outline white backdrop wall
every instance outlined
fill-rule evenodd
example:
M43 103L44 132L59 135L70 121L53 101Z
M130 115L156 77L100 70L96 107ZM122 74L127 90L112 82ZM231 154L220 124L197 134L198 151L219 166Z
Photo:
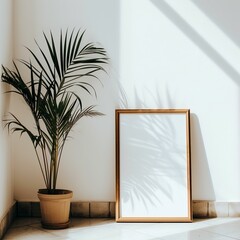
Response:
M14 57L19 58L27 57L23 44L34 48L34 38L43 43L42 31L48 32L52 30L56 35L62 29L82 28L87 30L86 36L87 40L100 42L106 49L111 59L108 76L103 76L104 88L98 87L99 98L95 102L99 105L98 109L104 112L106 117L83 120L73 133L73 138L67 146L60 171L58 187L74 189L74 200L104 200L111 201L115 200L115 162L114 109L119 107L138 108L191 108L192 166L193 200L240 201L240 154L239 103L240 59L240 36L238 26L240 16L236 11L240 6L240 2L235 0L206 0L196 1L184 0L180 1L168 0L100 0L14 0ZM14 151L13 155L15 170L15 196L17 200L31 200L36 198L36 191L43 186L37 162L33 161L34 156L27 139L15 137L13 143ZM24 106L18 102L12 107L19 110L19 115L26 116ZM118 81L122 90L117 92Z
M2 122L0 125L1 130L0 131L0 190L1 188L0 195L0 221L4 216L10 208L13 203L13 199L12 166L11 161L7 153L7 149L10 150L7 143L7 139L6 132L4 132L2 126ZM1 31L0 38L0 64L8 64L12 57L11 55L12 43L12 23L11 12L12 10L11 5L11 1L7 0L0 0L0 27ZM2 93L4 90L1 84L0 91L1 94L0 99L1 102L0 107L0 119L2 119L2 116L8 104L8 98L3 97ZM0 72L1 75L1 69Z
M15 0L14 5L14 54L16 58L28 58L28 54L26 50L23 46L27 46L36 50L34 39L38 41L41 46L45 46L42 31L49 35L50 29L57 38L62 28L63 31L75 29L86 29L85 40L88 41L98 42L105 47L111 59L111 72L109 69L109 74L101 74L101 80L104 86L103 88L97 80L95 85L98 93L98 99L89 98L83 99L83 105L86 107L88 103L99 105L95 108L104 113L103 117L83 119L73 131L72 137L67 144L63 157L59 175L58 187L70 189L74 191L74 200L93 200L98 201L115 199L115 195L114 191L115 187L114 136L114 111L116 103L116 96L114 82L113 69L118 68L119 56L118 52L119 30L119 7L117 2L110 0L97 1L91 0L56 0L52 1L44 0ZM35 156L31 147L27 147L30 143L27 138L21 138L20 142L18 137L14 136L13 141L15 151L13 157L15 161L15 195L17 200L30 200L35 199L37 190L44 187L37 161L33 160ZM12 107L23 117L27 118L26 108L19 101Z

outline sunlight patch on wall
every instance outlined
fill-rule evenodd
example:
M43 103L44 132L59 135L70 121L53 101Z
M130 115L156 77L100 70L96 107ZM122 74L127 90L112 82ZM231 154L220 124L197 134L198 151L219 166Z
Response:
M126 93L129 108L189 108L194 115L193 122L193 132L198 133L193 139L193 145L196 145L193 154L194 166L202 166L194 169L194 195L194 199L216 199L220 201L240 199L240 189L232 187L240 180L239 169L240 149L236 146L240 145L239 112L240 64L240 49L216 24L191 1L187 0L178 1L150 0L121 0L120 37L120 81ZM203 177L209 172L207 179ZM235 31L239 31L236 26Z
M217 51L222 58L226 61L240 74L240 66L239 62L240 56L240 49L213 21L203 12L192 2L188 0L184 0L182 1L163 1L171 7L185 22L191 26L193 30L197 32L211 47Z

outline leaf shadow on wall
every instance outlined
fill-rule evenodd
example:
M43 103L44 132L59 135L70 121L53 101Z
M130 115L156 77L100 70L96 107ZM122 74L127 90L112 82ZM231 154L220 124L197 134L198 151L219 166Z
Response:
M191 112L190 117L191 149L191 164L192 194L193 200L215 200L216 198L209 166L206 151L204 144L204 140L202 135L200 123L197 115ZM164 106L162 103L161 97L159 93L156 86L155 92L148 90L148 94L149 98L154 98L155 105L159 108L176 108L176 104L174 104L174 97L170 93L168 88L166 88L166 102ZM141 108L141 107L146 108L146 104L139 96L139 95L135 89L135 101L137 106Z
M138 120L139 122L134 121L129 124L128 122L128 129L134 133L129 143L132 145L132 151L139 154L137 155L143 160L134 159L129 156L131 164L130 168L136 166L140 169L136 176L132 176L127 170L124 173L126 177L124 193L124 201L131 201L132 206L134 207L134 202L133 200L135 197L141 200L147 209L148 204L158 204L160 207L162 203L156 192L160 190L167 200L172 201L171 195L174 190L167 182L157 182L155 181L164 172L168 175L176 174L176 169L180 169L179 173L179 179L175 176L176 183L184 186L186 183L182 181L184 172L181 169L181 163L174 158L174 155L179 155L182 160L185 156L181 149L174 146L174 141L176 134L176 130L170 119L168 121L160 122L148 115ZM192 195L194 200L215 200L215 195L207 157L199 121L197 115L192 112L190 116L191 148L191 160L192 182ZM166 95L167 97L166 106L163 106L159 92L156 87L156 93L149 90L147 92L148 97L153 99L154 107L159 109L170 108L176 108L172 96L166 88ZM135 88L135 105L140 109L149 108L149 105L143 99L139 97L138 91ZM127 100L127 95L123 97ZM143 137L145 132L147 137ZM160 128L160 132L156 130ZM156 161L160 159L164 161Z

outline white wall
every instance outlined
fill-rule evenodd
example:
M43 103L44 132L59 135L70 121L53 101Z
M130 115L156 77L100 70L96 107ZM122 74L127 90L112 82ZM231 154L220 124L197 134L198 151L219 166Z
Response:
M220 1L216 0L208 1L191 1L187 0L177 1L171 0L167 1L161 0L123 0L121 6L121 43L120 51L121 55L120 70L123 84L129 98L128 107L165 108L190 108L192 115L191 121L192 129L192 162L193 198L201 200L240 201L240 189L238 185L240 178L240 144L239 113L240 60L239 37L235 36L239 32L237 24L240 20L240 16L236 14L232 15L234 9L239 9L240 1Z
M73 139L71 139L66 147L61 166L59 178L58 187L72 189L74 192L74 200L94 200L98 201L115 199L115 181L114 177L115 173L114 134L114 121L115 97L113 84L115 80L113 69L107 76L103 74L101 79L105 87L103 87L98 83L95 85L98 90L98 100L93 98L91 104L98 104L98 109L107 115L103 117L82 120L72 134ZM111 59L112 68L118 69L119 52L119 5L117 2L110 0L97 1L93 0L55 0L51 1L45 0L16 0L14 3L14 56L17 58L28 58L27 53L23 46L29 46L34 49L35 46L34 37L42 44L43 40L42 30L48 34L50 30L57 35L60 33L60 29L69 30L82 28L87 30L85 35L87 41L100 42L106 49ZM32 149L28 148L23 151L30 142L23 137L20 142L18 136L14 136L14 140L15 180L15 195L17 200L30 200L36 198L36 193L38 189L44 187L39 168ZM20 105L13 106L18 110L20 115L25 116L24 106Z
M240 201L240 189L238 185L240 178L240 142L239 115L240 43L238 24L240 17L235 10L240 8L240 1L212 0L210 5L207 1L141 0L104 0L100 1L96 0L14 0L14 7L14 57L26 57L26 52L22 46L34 47L34 38L42 40L41 33L50 29L57 33L60 28L64 29L73 27L87 29L88 40L101 42L108 52L111 59L110 76L104 78L104 89L99 88L99 98L97 102L99 109L105 112L106 117L82 121L74 133L74 138L67 147L60 174L59 187L74 189L75 200L115 200L114 110L120 103L120 99L115 102L115 82L120 81L124 90L127 101L124 105L130 108L190 108L192 113L191 122L193 199L199 199L222 201ZM15 181L15 195L18 200L34 200L37 189L43 186L38 167L36 162L32 161L33 155L30 148L26 152L26 140L14 137Z
M7 139L6 132L3 132L2 124L0 124L0 183L0 221L4 216L10 208L13 203L13 195L12 172L12 166L6 150L9 150L7 143ZM0 0L0 27L1 31L0 38L0 64L9 64L9 60L11 60L12 29L11 14L11 1L7 0ZM1 96L0 97L1 104L0 105L0 119L2 119L2 116L7 105L7 99L3 97L2 92L4 91L1 84L0 89ZM1 69L0 72L1 75Z

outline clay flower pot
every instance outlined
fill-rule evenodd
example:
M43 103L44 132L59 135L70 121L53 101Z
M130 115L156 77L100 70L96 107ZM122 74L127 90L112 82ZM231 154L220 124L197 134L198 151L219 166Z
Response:
M68 228L70 220L69 222L70 205L71 199L73 195L72 191L68 190L64 190L58 189L54 190L54 193L48 193L47 189L40 189L38 192L38 197L40 200L40 205L42 221L41 220L42 226L43 228L52 229L61 229Z

